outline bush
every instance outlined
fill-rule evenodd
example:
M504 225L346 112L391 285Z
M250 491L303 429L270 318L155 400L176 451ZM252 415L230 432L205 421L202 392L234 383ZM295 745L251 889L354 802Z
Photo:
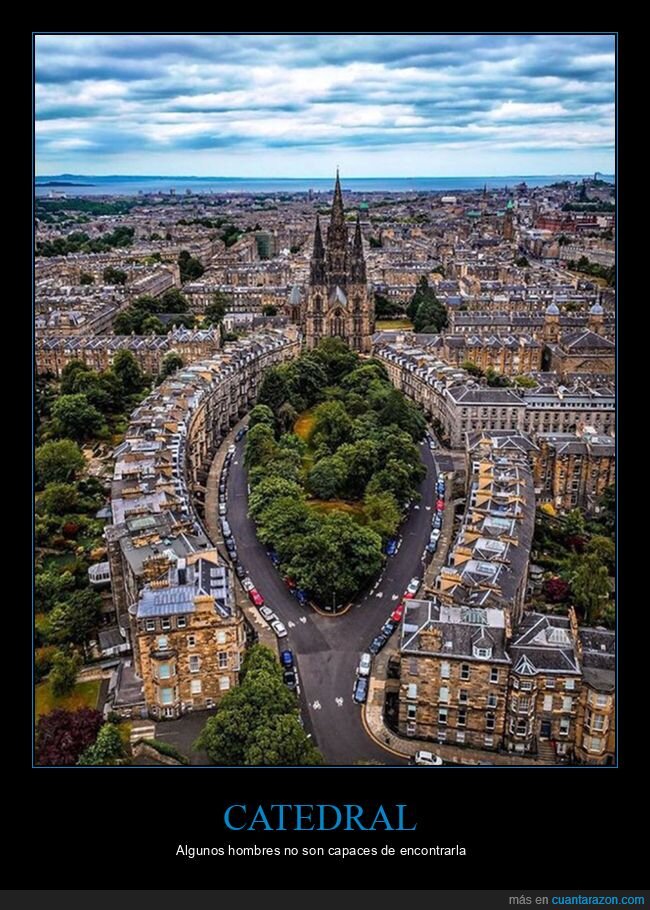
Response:
M173 746L165 742L154 739L142 739L137 741L136 745L139 743L144 743L154 749L161 754L175 759L184 765L189 765L189 759Z

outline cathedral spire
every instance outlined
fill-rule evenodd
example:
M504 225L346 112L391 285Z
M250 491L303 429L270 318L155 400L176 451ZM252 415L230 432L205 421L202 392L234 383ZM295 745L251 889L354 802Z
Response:
M314 237L313 250L313 259L324 259L324 249L321 232L320 225L319 215L317 214L316 224Z
M354 283L365 283L366 277L365 263L359 213L357 213L354 238L353 241L351 263L351 278Z
M322 238L319 217L317 214L310 271L311 279L311 283L316 285L325 283L325 251Z
M333 203L331 217L331 223L344 223L345 221L343 201L338 168L337 169Z

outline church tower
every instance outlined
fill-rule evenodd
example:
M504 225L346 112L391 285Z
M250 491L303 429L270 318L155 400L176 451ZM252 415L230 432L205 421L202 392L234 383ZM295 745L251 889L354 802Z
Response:
M367 283L365 261L360 222L357 216L353 240L349 240L339 176L337 171L333 202L325 247L323 243L319 217L316 221L310 271L309 286L304 307L303 325L307 348L312 349L324 337L340 337L355 351L370 352L371 338L374 327L374 296Z

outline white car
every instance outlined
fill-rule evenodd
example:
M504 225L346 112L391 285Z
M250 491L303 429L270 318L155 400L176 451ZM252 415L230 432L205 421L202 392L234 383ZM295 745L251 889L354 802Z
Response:
M277 619L271 623L271 627L275 633L278 638L282 638L287 636L287 631L283 623Z
M229 446L228 450L228 454L232 455L234 454L236 450L236 446L233 444Z
M432 540L437 540L440 536L441 532L441 528L433 528L430 538Z
M411 594L415 595L420 587L421 580L417 577L412 578L407 587L407 591Z
M358 676L367 676L369 675L372 662L372 654L366 652L361 655L357 671Z
M227 511L227 508L225 503L221 503L220 505L219 503L219 515L221 516L225 516Z
M241 580L242 586L247 593L254 589L254 584L251 579L247 576Z
M415 753L413 761L415 765L428 766L443 766L443 761L441 757L429 751L419 751Z
M269 622L271 622L278 619L271 607L267 606L262 606L258 608L262 617Z

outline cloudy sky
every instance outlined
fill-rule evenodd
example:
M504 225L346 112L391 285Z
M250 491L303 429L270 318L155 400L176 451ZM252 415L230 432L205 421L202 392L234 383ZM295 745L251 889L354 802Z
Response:
M338 163L346 176L456 176L614 172L614 38L610 36L561 35L525 36L411 35L194 35L124 35L118 36L42 35L36 37L36 123L37 173L233 176L330 176Z

